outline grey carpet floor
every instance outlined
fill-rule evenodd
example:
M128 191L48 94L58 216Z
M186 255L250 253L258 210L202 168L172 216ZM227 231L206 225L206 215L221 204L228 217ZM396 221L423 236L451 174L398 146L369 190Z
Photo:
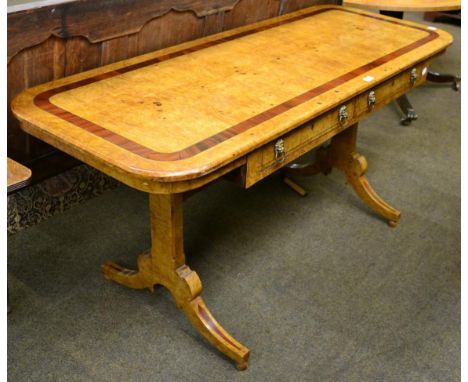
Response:
M443 85L427 84L410 92L410 97L420 117L411 127L400 127L398 110L393 103L360 124L359 148L369 161L368 178L383 198L402 211L401 224L394 230L363 205L338 172L299 180L311 192L306 199L295 195L274 175L245 192L230 183L219 182L187 200L185 211L185 246L188 264L198 272L204 284L203 296L215 316L227 330L251 349L250 369L242 373L204 341L176 308L168 292L159 287L154 294L126 289L103 279L99 265L110 258L134 266L136 255L150 246L147 196L123 186L8 238L8 285L13 312L8 316L8 380L15 381L458 381L460 375L460 94ZM460 28L448 25L438 25L454 34L456 43L432 65L434 70L460 72Z

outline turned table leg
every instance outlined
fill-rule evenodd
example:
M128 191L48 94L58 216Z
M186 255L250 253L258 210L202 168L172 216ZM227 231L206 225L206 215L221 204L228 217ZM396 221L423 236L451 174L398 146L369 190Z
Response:
M243 370L247 368L250 351L231 336L215 319L205 304L201 296L202 286L201 281L196 272L192 271L185 263L185 257L183 249L183 194L166 195L150 194L151 227L152 243L151 251L138 257L138 271L129 270L110 262L103 264L102 269L106 278L128 287L139 289L147 288L152 290L155 284L160 284L167 288L174 297L177 307L182 310L195 328L216 348L234 361L238 369Z
M330 147L324 148L320 148L317 153L317 157L316 162L307 166L291 166L285 171L289 175L293 175L304 176L313 175L319 172L326 174L334 167L345 173L348 182L353 188L358 196L372 209L387 220L392 227L396 226L400 218L400 212L389 205L378 196L369 183L365 174L367 170L367 160L356 151L356 141L358 124L355 124L333 137Z

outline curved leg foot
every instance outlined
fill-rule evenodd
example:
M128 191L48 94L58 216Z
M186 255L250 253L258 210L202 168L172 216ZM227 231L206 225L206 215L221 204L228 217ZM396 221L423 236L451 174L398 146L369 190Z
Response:
M214 346L221 352L236 362L236 367L240 370L247 369L250 350L233 338L217 321L211 313L200 295L202 289L202 285L197 273L192 270L188 266L184 265L177 269L174 280L167 286L176 300L177 307L182 310L195 328Z
M400 218L400 212L389 205L379 197L370 185L365 175L367 168L367 160L361 155L356 152L357 129L358 125L355 124L334 137L330 148L329 159L332 165L345 173L347 180L351 185L359 197L372 209L387 220L389 224L395 226Z
M139 270L131 270L109 261L102 264L101 269L105 278L127 287L134 289L143 289L147 288L153 291L154 289L154 282L153 277L151 274L151 258L149 253L146 253L139 256L138 261L138 266Z
M399 221L401 213L397 210L389 205L382 199L378 195L374 190L369 183L365 173L367 169L367 160L361 155L354 153L349 167L345 171L349 183L350 183L357 194L368 206L380 215L387 219L390 226L395 227Z
M150 194L150 201L152 244L151 252L146 253L138 257L138 271L129 270L114 263L108 262L102 265L102 270L106 278L128 287L138 289L148 288L152 291L155 284L163 285L171 292L178 308L182 310L197 330L216 348L234 361L238 369L242 370L246 369L250 351L231 336L224 329L214 318L201 297L202 285L198 275L185 264L185 256L183 250L183 213L182 209L183 195L179 194L162 195Z
M351 185L359 197L372 209L387 220L390 226L396 226L400 218L401 213L380 198L370 185L365 175L367 168L367 162L365 158L356 152L357 123L333 137L330 147L324 148L320 148L317 152L315 163L304 165L292 165L287 167L285 171L287 175L294 175L305 176L314 175L320 173L328 174L331 170L334 167L345 173L347 180Z
M199 296L183 307L184 312L191 322L194 327L213 345L220 351L235 361L236 367L240 370L245 370L248 366L250 350L241 344L236 340L218 323L204 303L203 299Z
M452 85L452 89L456 91L460 90L460 84L461 78L457 76L449 74L443 74L429 71L427 75L427 80L432 82L439 83L451 83Z
M418 116L416 112L405 94L397 99L397 103L404 115L404 116L400 121L401 124L406 126L410 125L413 120L417 120Z

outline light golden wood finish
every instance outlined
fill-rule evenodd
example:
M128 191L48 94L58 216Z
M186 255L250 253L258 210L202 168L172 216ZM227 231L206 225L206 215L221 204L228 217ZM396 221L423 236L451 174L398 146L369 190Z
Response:
M322 173L326 175L330 173L333 167L345 173L347 181L353 188L358 196L372 209L387 220L390 226L395 227L400 219L401 213L381 199L371 186L365 174L368 166L367 159L356 151L356 143L358 124L354 125L341 132L333 137L331 144L328 148L320 148L317 153L317 157L316 162L306 166L301 166L289 168L285 171L289 175L310 176Z
M7 192L9 193L23 187L27 185L30 180L32 174L31 173L30 169L11 159L7 157Z
M150 194L152 250L138 258L138 270L129 270L110 262L102 266L105 277L130 288L153 290L155 284L161 284L170 290L178 306L202 335L242 369L247 367L249 350L226 332L212 316L201 297L201 282L196 273L186 266L183 245L182 211L183 193L197 189L224 176L242 180L243 187L249 187L332 137L332 147L327 151L321 150L318 162L301 173L326 172L335 167L343 171L356 192L371 208L391 222L398 222L399 213L380 199L368 184L365 174L367 163L355 150L357 121L425 80L428 62L447 48L453 40L448 33L417 24L341 7L323 6L312 8L174 47L39 86L20 94L11 105L26 131L131 186ZM371 91L376 97L374 105L368 104Z
M461 9L461 0L344 0L344 5L349 6L355 6L361 8L383 10L389 11L414 12L448 11Z
M391 226L395 226L398 222L400 218L400 212L389 205L379 197L370 185L365 175L368 167L366 158L356 151L357 124L332 138L329 154L329 161L330 165L344 172L349 183L354 189L357 194L369 207L382 216L387 219Z
M442 31L433 32L433 39L400 54L402 48L431 37L432 32L408 22L382 21L381 17L361 11L349 11L344 8L314 7L309 9L146 55L66 78L28 90L17 97L12 104L13 113L22 121L25 130L131 186L147 192L166 192L161 183L187 180L202 177L216 170L317 116L411 65L444 50L451 42L451 36ZM290 109L268 119L268 112L293 99L370 63L393 54L393 58L339 83ZM40 94L65 85L75 88L50 96L50 103L84 120L85 128L76 126L71 115L61 118L34 104L34 98ZM154 160L134 153L139 150L173 155L171 160ZM276 27L238 37L239 33L248 33L276 22L285 23ZM144 65L149 60L164 61L126 72L131 65ZM127 149L114 142L128 141L138 149ZM293 22L287 21L318 10L322 12ZM362 81L365 74L374 77L373 83ZM80 80L93 81L85 86L75 85ZM185 54L178 54L182 49L195 51ZM178 56L168 60L163 58L170 54ZM355 26L350 33L349 25Z
M283 182L287 185L294 191L301 196L305 197L306 196L308 195L308 192L301 186L296 182L290 178L286 176L283 176Z
M339 132L402 95L425 81L428 70L429 62L425 61L406 71L350 100L345 102L334 109L292 131L279 139L284 141L285 154L281 161L275 158L275 146L279 140L274 141L251 153L247 158L245 181L245 186L249 187L289 163L326 141ZM347 108L348 118L344 124L339 121L339 109L344 106ZM411 71L415 68L417 77L414 83L410 81ZM375 101L374 105L369 106L369 95L371 91L374 95Z
M159 284L165 286L172 294L176 302L177 307L183 311L198 331L219 350L235 361L238 369L244 370L247 366L250 351L227 333L211 314L200 295L202 290L202 285L198 275L185 264L185 257L183 247L183 213L182 209L183 195L179 194L164 195L152 194L150 198L150 205L152 229L152 248L150 252L142 255L138 258L138 271L129 270L111 262L105 263L102 267L105 277L111 280L130 288L141 289L147 288L153 291L154 285Z

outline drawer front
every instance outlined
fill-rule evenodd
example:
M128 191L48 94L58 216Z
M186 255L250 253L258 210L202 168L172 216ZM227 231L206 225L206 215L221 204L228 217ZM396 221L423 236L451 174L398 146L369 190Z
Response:
M343 130L355 121L355 113L353 100L350 101L299 127L282 137L264 146L250 154L247 159L245 179L245 187L249 187L255 183L326 141L338 132Z
M345 129L376 110L425 81L428 68L428 62L424 62L411 69L407 70L379 85L347 101L333 109L277 139L265 145L248 155L243 185L247 188L311 150L315 148Z
M429 65L428 60L415 66L411 69L407 70L377 86L373 89L368 90L355 98L355 116L360 120L368 114L377 110L404 94L413 88L416 87L424 82L426 78Z

